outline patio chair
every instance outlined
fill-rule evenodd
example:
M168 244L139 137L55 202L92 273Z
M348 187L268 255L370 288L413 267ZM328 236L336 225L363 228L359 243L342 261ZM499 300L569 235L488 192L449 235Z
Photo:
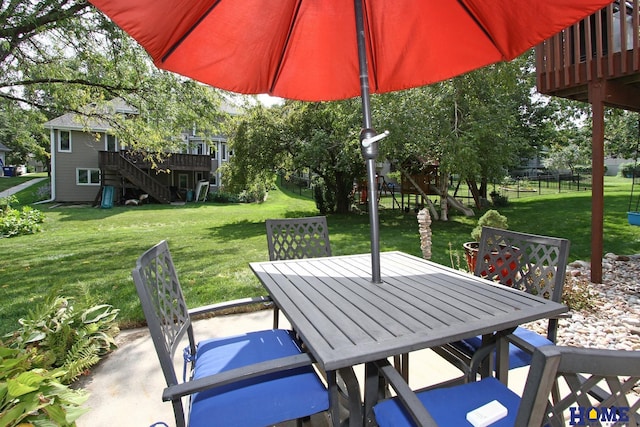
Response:
M483 226L475 270L475 275L513 287L561 303L570 243L567 239L542 236ZM475 380L475 376L479 371L480 365L492 352L494 345L482 347L482 336L477 336L432 349L463 371L467 382ZM537 347L555 343L557 334L558 318L548 320L546 337L523 327L516 328L514 332L508 336L509 346L509 370L529 365L533 351ZM484 365L484 375L488 373L489 367Z
M269 258L272 261L278 260L297 259L320 257L328 257L332 255L331 250L326 216L279 219L267 219L266 223ZM336 380L338 384L340 401L340 406L348 406L348 412L357 418L362 408L354 404L360 398L349 399L349 396L359 396L360 392L354 370L350 368L345 368L336 373ZM274 314L273 327L278 329L280 309L274 304ZM326 372L321 372L322 376L327 377Z
M376 362L378 369L396 391L397 397L382 401L373 407L373 412L379 426L456 426L469 425L467 414L471 411L495 400L507 409L506 417L490 425L497 427L504 426L555 427L569 425L622 425L636 427L640 425L640 397L634 389L640 387L640 352L568 347L551 345L538 348L534 351L522 398L492 376L482 380L446 388L437 388L414 393L387 361ZM549 399L553 389L562 389L561 400ZM603 400L595 399L593 395L602 396Z
M284 219L267 219L266 223L269 258L271 261L278 260L296 259L331 256L331 250L327 222L325 216ZM279 327L279 309L274 303L274 329Z
M263 426L306 417L326 410L329 404L327 390L311 365L314 360L302 351L292 332L287 330L270 330L249 332L245 334L204 340L196 344L191 319L194 316L249 304L264 303L268 298L260 297L231 301L188 310L183 295L167 242L162 241L139 257L132 274L153 341L167 385L162 395L163 401L172 401L177 427L188 425L192 427L219 425ZM183 380L178 382L173 361L176 349L181 346L185 333L188 340L184 353ZM186 396L191 398L186 412L181 399Z

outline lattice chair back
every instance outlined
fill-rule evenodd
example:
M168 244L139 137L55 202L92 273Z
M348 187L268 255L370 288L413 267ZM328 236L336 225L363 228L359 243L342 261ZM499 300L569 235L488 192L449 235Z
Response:
M476 265L475 274L501 283L557 302L561 301L566 272L570 242L566 239L536 235L483 226ZM555 337L548 339L555 341Z
M179 384L173 362L173 357L185 334L188 336L191 354L196 354L194 335L186 304L183 295L174 266L167 242L163 240L140 256L132 273L136 288L165 379L168 386ZM174 410L177 420L185 420L184 409L180 400L173 401Z
M326 216L286 219L266 219L267 236L269 256L269 260L276 260L295 259L331 256L331 252Z
M506 409L504 416L491 425L501 426L556 427L572 425L581 426L617 426L638 427L640 422L640 395L637 390L640 385L640 352L547 345L535 349L522 396L517 394L495 378L490 376L478 381L452 386L449 382L416 392L412 391L406 382L386 359L374 363L396 392L397 397L380 402L373 408L378 426L382 427L419 425L443 427L469 425L467 413L491 402L496 401Z
M534 354L515 425L555 426L576 425L601 426L616 425L632 427L638 427L640 423L640 352L553 346L546 346L538 349ZM560 401L554 401L550 397L553 388L561 390Z

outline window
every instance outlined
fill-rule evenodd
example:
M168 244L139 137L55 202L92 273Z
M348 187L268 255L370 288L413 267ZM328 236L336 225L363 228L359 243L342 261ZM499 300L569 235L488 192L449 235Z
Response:
M221 143L220 146L221 156L221 160L228 160L227 153L227 146L225 143Z
M77 168L76 171L76 181L77 185L100 185L100 169L86 168Z
M178 188L181 189L186 189L188 186L188 175L186 174L178 174Z
M71 152L71 135L70 131L59 130L58 133L58 151L63 152Z
M213 186L217 186L217 176L215 174L211 174L210 180L210 184Z
M117 139L115 135L106 134L106 140L105 147L106 151L113 152L114 152L118 151L117 146Z

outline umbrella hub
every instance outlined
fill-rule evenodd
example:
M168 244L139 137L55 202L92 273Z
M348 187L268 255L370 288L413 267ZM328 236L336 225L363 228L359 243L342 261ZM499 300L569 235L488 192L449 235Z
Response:
M376 159L378 154L377 144L376 143L390 134L391 133L387 130L380 134L378 134L372 129L363 129L361 132L360 137L363 156L365 160L372 159Z

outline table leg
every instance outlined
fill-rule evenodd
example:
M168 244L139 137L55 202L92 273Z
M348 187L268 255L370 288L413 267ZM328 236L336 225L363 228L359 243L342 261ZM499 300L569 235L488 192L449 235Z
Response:
M496 346L496 359L495 364L496 368L496 378L506 385L508 380L509 360L509 343L505 334L499 333L497 337Z
M343 368L336 371L330 371L326 373L326 378L328 386L330 403L329 412L333 427L344 425L340 420L341 410L345 405L348 412L348 423L349 427L362 427L364 418L362 400L359 384L353 368ZM346 399L346 405L342 403Z
M333 427L340 427L340 410L339 397L338 393L339 391L337 381L337 375L336 371L327 371L326 374L329 396L329 413L330 417Z

